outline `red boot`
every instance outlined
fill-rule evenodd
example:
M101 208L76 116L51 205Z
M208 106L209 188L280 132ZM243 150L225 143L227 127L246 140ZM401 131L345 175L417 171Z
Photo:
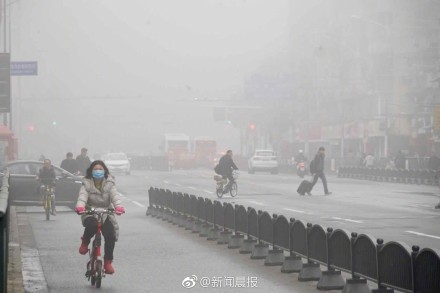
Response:
M106 274L113 274L115 271L112 265L112 260L108 260L104 259L104 269Z
M82 241L81 245L79 249L79 253L82 255L85 255L88 251L88 245L90 242L90 240L85 240L84 237L81 237Z

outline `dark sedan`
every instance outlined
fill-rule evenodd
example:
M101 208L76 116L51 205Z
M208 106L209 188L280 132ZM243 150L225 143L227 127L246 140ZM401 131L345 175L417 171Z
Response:
M39 161L12 161L1 167L1 178L6 169L9 169L10 175L10 185L9 190L10 204L15 205L41 205L41 198L39 194L39 182L35 179L39 171L43 166L43 162ZM57 206L68 206L72 208L75 205L82 182L82 177L75 176L67 171L56 166L54 166L56 177L56 189L55 193Z

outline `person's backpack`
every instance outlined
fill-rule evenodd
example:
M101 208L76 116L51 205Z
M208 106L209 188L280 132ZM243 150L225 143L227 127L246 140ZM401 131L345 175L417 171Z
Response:
M218 175L222 175L220 173L220 166L218 163L214 168L215 173L220 174Z
M312 172L312 174L316 173L316 164L314 158L310 163L310 167L309 169L311 174Z

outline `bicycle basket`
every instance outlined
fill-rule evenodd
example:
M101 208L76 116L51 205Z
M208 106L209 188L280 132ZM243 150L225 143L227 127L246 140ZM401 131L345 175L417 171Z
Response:
M233 171L232 175L235 180L237 180L239 176L239 172L235 170L236 171Z

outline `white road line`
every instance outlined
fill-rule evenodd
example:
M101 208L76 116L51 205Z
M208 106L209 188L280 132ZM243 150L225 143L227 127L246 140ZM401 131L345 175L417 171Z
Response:
M21 259L22 265L23 281L25 292L39 292L43 293L48 291L47 283L44 274L40 260L40 256L38 250L33 248L28 248L22 245L21 250Z
M404 231L411 234L415 234L415 235L427 237L436 239L440 239L440 236L431 235L423 233L412 231Z
M138 206L141 207L146 207L144 205L138 202L133 200L132 203L133 203Z
M169 184L169 181L163 180L163 183L168 184Z
M266 205L262 203L257 201L248 201L249 203L253 203L253 204L261 206L265 206Z
M359 224L364 222L359 220L348 219L336 217L331 217L332 219L345 221L348 222L357 223Z
M197 188L190 186L188 186L188 189L197 190Z
M290 208L282 208L285 210L299 213L304 214L313 214L310 212L299 210L292 209Z
M174 184L174 185L179 187L182 186L181 184L177 183Z
M206 193L213 194L214 192L206 190L201 190Z

